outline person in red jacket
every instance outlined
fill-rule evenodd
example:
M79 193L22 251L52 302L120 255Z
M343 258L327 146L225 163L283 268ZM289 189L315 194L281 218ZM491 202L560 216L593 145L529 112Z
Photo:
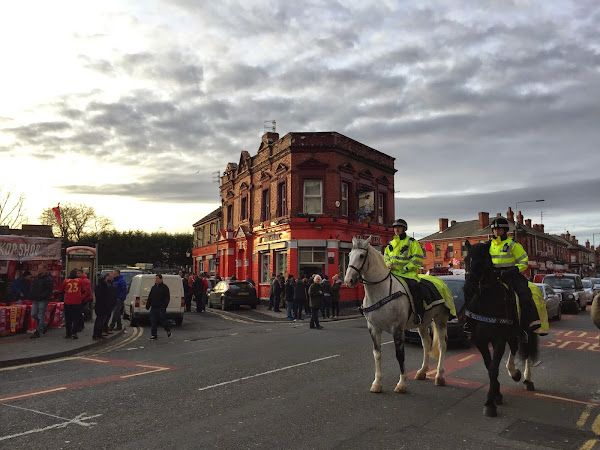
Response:
M91 283L87 276L82 269L77 269L77 276L80 281L82 296L81 319L78 315L78 321L76 321L75 325L77 332L82 331L84 327L85 316L91 318L92 314L91 313L92 309L93 297Z
M82 288L80 279L77 276L77 270L72 270L69 275L69 278L64 280L61 286L61 291L64 295L64 304L66 328L66 334L65 338L69 338L78 339L77 332L77 328L82 312Z

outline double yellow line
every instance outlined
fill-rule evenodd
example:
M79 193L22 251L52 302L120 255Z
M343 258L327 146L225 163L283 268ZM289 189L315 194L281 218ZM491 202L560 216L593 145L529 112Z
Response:
M116 344L103 348L99 351L94 354L94 356L101 354L107 353L118 349L131 343L139 339L144 334L144 329L139 327L135 327L132 332L131 336L120 342Z
M591 426L592 431L599 437L596 439L591 439L585 442L580 448L580 450L590 450L594 447L596 443L600 442L600 414L598 414ZM591 414L592 408L597 405L587 405L580 417L577 423L577 428L582 429Z

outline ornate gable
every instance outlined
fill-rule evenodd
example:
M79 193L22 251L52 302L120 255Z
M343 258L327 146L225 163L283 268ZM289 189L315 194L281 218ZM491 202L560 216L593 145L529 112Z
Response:
M324 169L328 167L328 164L323 163L313 158L311 158L296 166L300 169Z
M232 190L228 190L226 194L226 198L233 198L234 196L234 192Z
M261 172L260 181L267 181L271 179L273 177L267 172L263 172L265 171Z
M245 238L247 235L248 234L244 226L239 226L234 236L234 238Z
M349 163L345 163L345 164L339 166L338 169L343 172L351 173L352 174L356 172L356 171L353 166Z
M282 163L279 163L275 170L275 173L285 172L288 170L288 166Z
M365 170L360 172L360 176L364 178L371 179L375 178L374 177L371 172L367 169Z
M379 177L376 181L381 184L385 185L389 185L390 182L386 176Z
M240 159L238 167L238 173L248 169L250 166L251 162L251 158L249 152L245 151L241 151Z
M249 185L245 182L242 182L239 188L240 193L241 192L245 190L247 190L249 189Z

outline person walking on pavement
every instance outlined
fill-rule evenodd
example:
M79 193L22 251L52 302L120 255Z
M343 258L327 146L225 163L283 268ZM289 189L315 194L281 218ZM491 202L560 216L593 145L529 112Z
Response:
M122 317L124 302L126 298L127 292L127 284L123 277L118 269L115 269L113 273L113 286L117 300L113 313L110 326L108 331L118 330L122 330Z
M199 313L204 312L205 308L204 298L205 294L205 289L203 281L204 276L202 273L202 276L198 276L194 279L192 287L192 291L195 299L196 305L196 312Z
M285 294L286 304L287 320L290 321L294 320L293 314L294 296L294 289L296 283L292 274L289 274L287 280L285 284Z
M341 281L338 274L337 274L332 277L333 283L331 287L331 299L332 309L331 313L333 319L338 319L340 310L340 295Z
M328 279L327 274L322 277L323 280L321 284L321 289L323 293L321 308L322 318L330 318L331 298L331 284Z
M77 270L71 270L68 278L63 281L60 291L64 296L64 309L66 333L65 338L79 339L78 338L77 334L82 315L82 299L83 299L81 282L77 275Z
M78 332L84 330L84 322L86 315L86 309L88 309L87 313L89 314L88 316L91 320L91 310L93 302L93 297L92 292L91 283L87 276L82 269L77 269L77 276L80 282L82 297L81 316L75 325Z
M279 308L279 304L282 290L280 282L278 277L273 274L273 278L271 286L272 298L273 298L272 305L274 312L282 312Z
M40 264L38 268L38 275L34 278L31 293L32 306L31 317L38 321L37 327L31 338L39 338L47 329L47 324L45 321L45 315L53 290L53 276L48 272L46 264Z
M318 316L321 305L323 292L321 289L321 283L322 279L318 274L314 278L314 282L310 286L308 291L309 301L311 309L310 329L322 329L324 328L320 325Z
M100 277L97 285L95 289L95 295L96 299L95 304L95 308L96 318L93 333L93 340L100 340L104 338L103 334L105 326L109 319L114 306L112 302L114 295L112 286L107 283L107 275Z
M304 307L305 302L307 298L306 278L302 280L297 280L294 286L293 294L294 304L294 314L295 320L302 320L302 311Z
M155 285L151 288L146 305L146 309L150 310L151 330L151 335L150 340L157 340L157 329L159 324L165 329L168 337L171 337L171 331L166 316L166 309L170 301L170 294L168 286L163 283L163 278L161 274L157 274L155 278Z
M184 296L185 312L191 312L191 305L192 297L193 293L189 283L189 275L185 273L182 279L182 280Z

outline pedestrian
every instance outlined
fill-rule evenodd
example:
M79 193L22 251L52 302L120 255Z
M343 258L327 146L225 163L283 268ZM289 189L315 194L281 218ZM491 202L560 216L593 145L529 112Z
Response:
M77 276L80 282L82 293L82 299L81 316L76 324L77 332L84 330L84 322L87 310L90 319L91 321L91 310L93 303L93 298L91 286L91 283L87 276L82 269L77 269Z
M308 292L309 298L309 302L311 309L311 314L310 329L320 329L324 328L320 325L318 316L321 305L323 292L321 289L321 283L322 279L318 274L314 278L314 282L310 286Z
M276 276L274 272L271 276L270 283L269 281L270 286L269 297L269 303L268 310L272 310L274 305L274 291L273 293L274 288L273 283L276 278Z
M203 299L205 295L205 289L204 284L202 279L203 275L201 276L197 276L194 280L192 288L193 293L196 304L196 312L199 313L204 312L204 308L205 308Z
M171 331L166 316L166 309L170 301L170 294L168 286L163 281L162 275L160 273L155 276L155 285L151 288L146 305L146 309L150 310L151 332L150 340L157 340L157 329L159 324L165 329L168 337L171 337Z
M192 289L189 283L189 275L185 274L182 280L184 295L185 312L191 312L191 304L193 293Z
M31 291L33 276L29 270L25 270L22 275L13 282L11 286L12 291L11 302L20 302L24 300L29 300Z
M307 299L306 278L302 280L297 280L294 286L293 294L294 306L294 314L295 320L303 320L302 315L302 311L304 307L304 304Z
M278 274L278 278L280 286L280 293L278 303L278 309L280 308L284 308L285 306L285 279L282 273Z
M280 282L278 277L273 273L273 278L271 284L271 290L269 310L272 306L274 312L282 312L279 308L279 304L281 295L281 291L282 291Z
M45 315L53 290L54 283L52 275L48 272L46 264L40 264L38 267L38 275L34 278L31 293L32 306L31 317L38 321L36 329L31 338L38 338L47 331L47 324L45 321Z
M331 313L333 319L338 319L340 310L340 290L342 282L338 274L337 274L332 277L333 283L331 287L331 301L332 309Z
M327 275L322 276L321 288L323 292L323 297L321 307L322 318L329 318L331 311L331 284L328 279Z
M294 320L293 314L294 296L294 288L296 283L292 274L288 274L288 277L285 283L285 294L286 304L287 320L290 321Z
M113 288L107 281L107 273L99 278L95 290L95 310L96 316L93 333L93 340L101 340L105 338L103 334L106 325L110 317L111 312L114 307L113 303L114 293L112 292Z
M115 269L113 273L113 286L117 301L112 316L111 323L109 327L109 331L118 330L122 330L122 317L124 302L126 298L127 292L127 284L123 277L120 273L121 270Z
M235 274L234 274L230 277L230 281L237 281L237 278Z
M63 281L60 291L64 296L64 309L66 333L65 338L79 339L78 338L77 334L82 315L82 299L83 299L81 282L77 275L77 270L71 270L68 278Z

